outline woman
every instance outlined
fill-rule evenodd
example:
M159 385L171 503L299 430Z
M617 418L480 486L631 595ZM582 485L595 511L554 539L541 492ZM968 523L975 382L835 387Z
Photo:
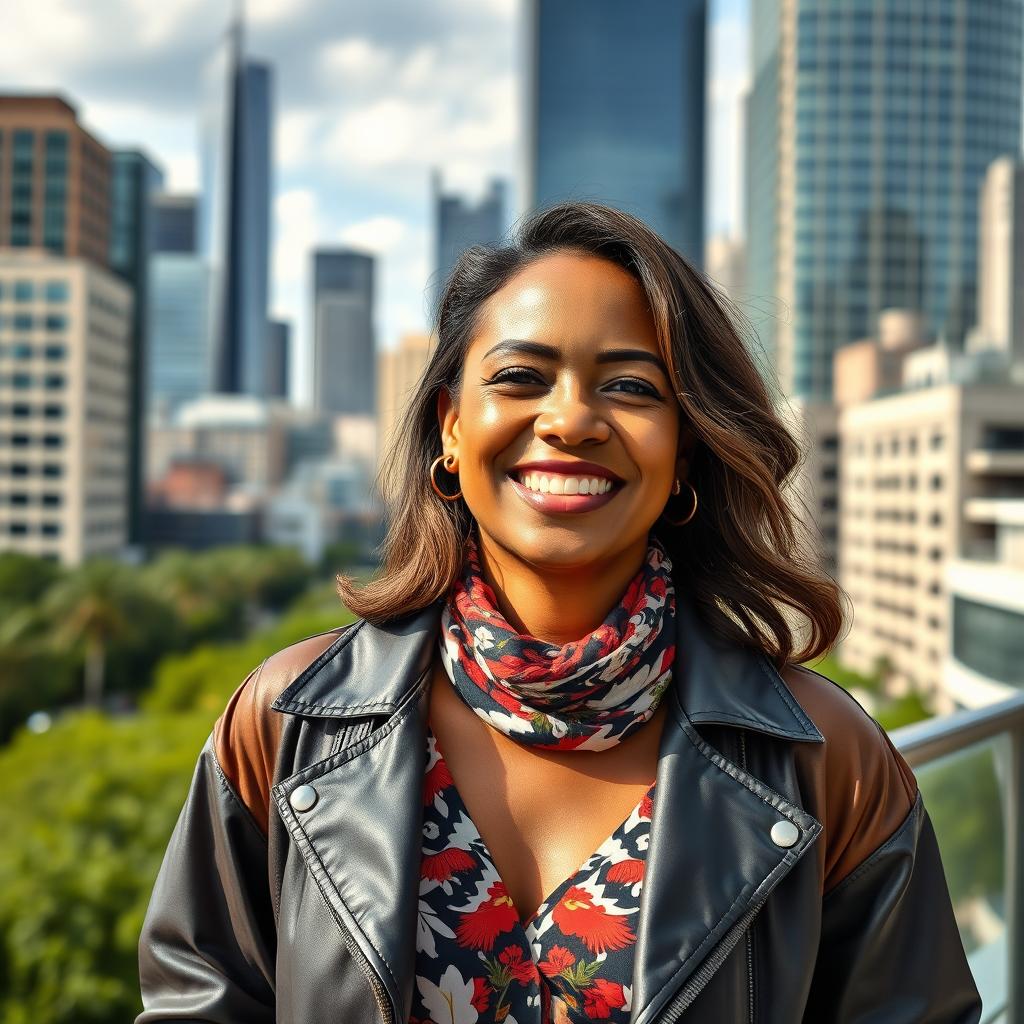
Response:
M797 523L782 490L800 456L718 295L688 263L634 217L596 204L567 203L531 216L507 248L470 248L453 271L439 307L436 344L384 470L390 513L381 575L363 587L339 577L341 599L360 617L352 626L307 639L267 659L236 691L201 754L190 793L164 859L139 944L145 1023L160 1020L332 1022L669 1022L978 1022L981 1006L957 931L934 835L912 772L881 729L838 685L798 665L830 649L843 623L838 587L799 549Z

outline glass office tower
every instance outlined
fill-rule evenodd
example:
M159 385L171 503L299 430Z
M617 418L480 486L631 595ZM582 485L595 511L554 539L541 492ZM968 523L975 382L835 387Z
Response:
M148 367L150 348L148 309L149 302L148 281L150 259L154 249L154 228L151 204L153 197L163 185L163 172L141 152L134 150L117 150L112 155L109 262L111 267L132 286L135 298L132 315L128 426L129 449L128 456L128 540L133 543L143 542L145 469L146 407Z
M826 399L832 395L832 353L841 344L875 335L879 311L895 306L922 311L930 334L958 348L975 317L979 190L988 164L1002 153L1017 153L1021 139L1021 62L1022 0L758 0L752 6L752 82L747 111L747 298L770 366L787 394Z
M210 345L213 357L214 391L266 396L270 204L271 200L272 74L269 66L245 58L241 22L236 22L206 69L203 117L202 162L201 251L211 268Z
M314 409L329 415L352 414L374 414L376 410L377 381L375 332L373 326L375 261L372 255L345 247L334 249L318 249L313 254L313 314L314 348L313 371Z
M528 209L566 199L590 200L614 205L641 218L698 266L703 263L706 0L638 0L596 3L591 0L530 0L527 6L527 99L526 126L528 141L526 202Z

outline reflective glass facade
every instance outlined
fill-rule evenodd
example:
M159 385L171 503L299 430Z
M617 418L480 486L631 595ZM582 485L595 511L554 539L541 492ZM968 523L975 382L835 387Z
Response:
M771 312L757 318L759 331L789 394L827 398L831 395L831 357L836 346L875 334L877 313L892 306L922 310L930 333L958 346L975 319L979 190L988 164L999 155L1019 151L1021 128L1021 0L760 0L752 6L752 83L747 122L748 287L753 301Z
M150 266L149 338L150 350L147 405L152 415L159 417L169 414L180 404L210 391L211 365L206 328L209 300L210 281L208 268L201 258L193 254L157 253L152 258Z
M527 206L540 206L571 198L608 203L640 217L678 250L699 265L703 262L706 0L632 0L628 3L585 0L531 0L527 15L530 32L527 129L529 136Z
M1018 687L1024 687L1024 614L1007 609L984 604L954 595L953 602L953 656L966 667L993 681Z
M314 406L318 411L330 414L373 414L376 409L376 353L373 323L374 283L374 259L370 255L347 249L314 252Z
M213 358L214 391L264 396L267 392L266 369L270 197L271 193L272 77L270 66L247 59L243 54L241 26L236 25L208 67L203 122L202 180L204 201L201 207L200 244L213 276L209 326Z

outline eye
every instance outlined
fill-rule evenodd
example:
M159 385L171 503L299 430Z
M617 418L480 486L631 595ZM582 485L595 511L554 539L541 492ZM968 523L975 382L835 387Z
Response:
M640 391L630 391L630 393L637 394L648 397L661 399L661 395L655 387L642 379L629 377L620 378L613 382L613 385L623 384L639 386Z
M534 370L523 367L507 367L499 371L490 378L483 381L483 383L536 383L537 374Z

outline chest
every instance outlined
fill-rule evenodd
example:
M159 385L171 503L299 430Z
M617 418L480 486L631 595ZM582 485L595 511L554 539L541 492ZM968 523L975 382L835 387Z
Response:
M613 833L648 790L655 776L663 716L660 710L647 725L609 751L561 753L538 751L506 737L481 720L454 692L442 665L434 668L429 707L430 723L455 784L506 885L520 918L524 920Z

